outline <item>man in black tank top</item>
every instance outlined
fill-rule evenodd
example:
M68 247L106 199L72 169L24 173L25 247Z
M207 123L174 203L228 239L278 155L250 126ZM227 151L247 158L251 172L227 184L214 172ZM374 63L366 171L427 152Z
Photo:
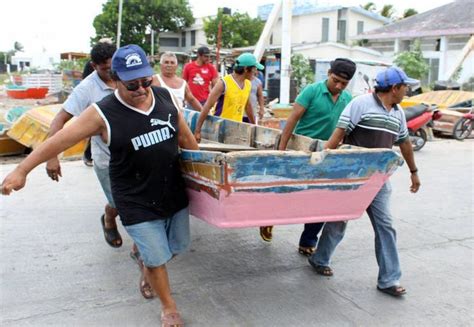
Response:
M56 134L36 149L9 174L2 183L2 194L7 195L24 187L27 175L34 167L58 154L83 139L92 135L100 135L109 147L111 155L109 168L113 198L125 228L137 246L144 264L144 274L161 301L162 309L161 318L164 326L182 326L183 324L170 290L166 264L173 256L184 251L189 245L189 225L188 202L178 163L178 147L198 150L198 145L179 110L179 106L169 91L163 88L151 87L153 72L142 49L135 45L128 45L117 50L112 59L113 78L118 81L116 91L99 102L89 107L71 124Z

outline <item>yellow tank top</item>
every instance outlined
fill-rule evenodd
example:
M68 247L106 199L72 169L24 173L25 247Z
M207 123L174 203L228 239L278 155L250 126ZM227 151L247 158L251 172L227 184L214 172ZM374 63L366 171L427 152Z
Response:
M215 115L224 118L240 122L242 122L243 114L245 112L246 104L249 99L251 88L251 83L249 80L245 80L244 88L242 90L233 77L231 73L222 78L225 88L224 92L219 98L216 105L215 110Z

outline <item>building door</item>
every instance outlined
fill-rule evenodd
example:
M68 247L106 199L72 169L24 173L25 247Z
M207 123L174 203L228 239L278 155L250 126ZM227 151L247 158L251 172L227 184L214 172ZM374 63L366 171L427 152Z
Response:
M432 84L438 80L439 78L439 62L440 62L439 58L425 58L425 60L429 66L428 76L424 78L422 82L423 85L428 85Z

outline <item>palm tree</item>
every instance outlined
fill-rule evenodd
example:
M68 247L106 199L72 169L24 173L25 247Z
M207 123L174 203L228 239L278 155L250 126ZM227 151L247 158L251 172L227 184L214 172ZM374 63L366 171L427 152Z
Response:
M404 11L403 18L405 18L416 15L417 14L419 13L414 9L413 8L409 8Z
M374 12L376 11L376 7L375 3L371 2L369 2L364 5L360 5L362 8L368 11Z
M387 18L392 19L395 13L395 9L394 9L393 5L389 4L385 5L384 5L382 9L380 11L380 15Z

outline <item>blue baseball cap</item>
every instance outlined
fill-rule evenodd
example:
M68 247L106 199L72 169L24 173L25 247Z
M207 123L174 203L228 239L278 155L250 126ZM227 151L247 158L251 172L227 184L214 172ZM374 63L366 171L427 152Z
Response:
M143 49L137 45L132 44L121 47L117 49L112 58L112 71L115 72L122 81L128 81L142 78L152 76L154 75L154 72L148 61L147 57Z
M377 74L375 79L376 81L376 85L383 88L399 84L414 85L418 83L419 81L415 79L409 78L403 70L397 67L390 67L382 71Z

